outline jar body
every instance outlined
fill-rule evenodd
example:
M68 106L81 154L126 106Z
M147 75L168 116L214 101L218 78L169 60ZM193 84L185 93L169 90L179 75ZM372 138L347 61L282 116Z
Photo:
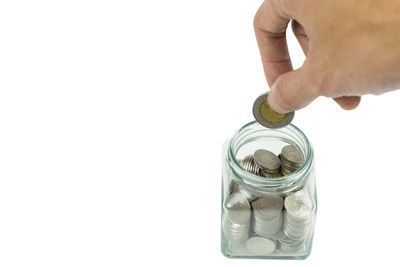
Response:
M314 157L312 148L307 138L297 127L290 125L280 129L267 129L256 122L252 122L242 127L230 140L225 143L223 151L221 220L221 250L224 255L231 258L298 259L304 259L308 257L311 251L316 217L317 205L315 178ZM265 149L279 155L285 146L291 146L300 152L304 160L301 166L281 177L264 177L243 166L243 159L260 149Z

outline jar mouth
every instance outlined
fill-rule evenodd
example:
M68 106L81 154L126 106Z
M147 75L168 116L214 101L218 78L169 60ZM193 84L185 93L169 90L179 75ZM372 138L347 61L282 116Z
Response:
M291 124L283 128L275 129L266 128L255 121L252 121L239 129L230 141L228 149L228 160L235 177L240 182L248 184L254 187L265 188L274 188L278 191L286 189L290 190L291 187L303 184L308 176L306 174L310 172L313 161L313 153L312 146L303 132L293 124ZM304 159L304 163L294 172L288 175L277 178L268 178L261 176L259 176L246 170L240 163L236 154L243 144L256 140L257 136L271 139L278 138L284 142L294 145L300 149ZM283 137L274 137L274 135L278 135Z

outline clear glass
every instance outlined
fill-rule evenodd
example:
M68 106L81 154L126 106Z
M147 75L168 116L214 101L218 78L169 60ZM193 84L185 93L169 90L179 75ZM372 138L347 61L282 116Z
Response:
M317 206L314 160L312 147L307 138L302 131L292 124L280 129L268 129L254 121L247 124L237 131L233 137L225 143L223 150L222 189L221 216L221 250L224 255L230 258L296 259L306 259L311 252L316 216ZM283 147L291 144L302 154L304 162L299 169L289 175L276 178L268 178L254 174L245 170L239 161L259 149L266 149L279 156ZM273 214L269 211L260 209L260 203L265 203L264 206L274 207ZM238 198L242 204L231 206Z

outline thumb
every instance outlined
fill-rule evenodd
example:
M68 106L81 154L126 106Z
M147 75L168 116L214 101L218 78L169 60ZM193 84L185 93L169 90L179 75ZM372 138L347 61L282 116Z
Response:
M284 114L296 110L300 109L306 106L314 100L318 96L317 92L318 92L316 85L315 87L316 82L313 80L315 75L310 71L308 69L306 65L302 65L304 66L296 70L287 72L279 76L272 86L268 98L268 102L272 109L278 112Z

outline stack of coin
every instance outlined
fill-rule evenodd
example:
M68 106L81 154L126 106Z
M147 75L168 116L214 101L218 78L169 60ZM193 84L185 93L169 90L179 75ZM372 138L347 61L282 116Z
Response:
M270 151L263 149L256 150L253 155L249 155L239 161L243 168L249 172L254 174L268 178L276 178L288 175L294 172L300 168L304 162L303 156L299 150L295 146L291 145L287 145L282 148L281 153L279 157Z
M251 216L251 208L249 203L247 199L242 195L239 192L229 195L225 201L224 207L225 211L223 215L222 222L222 227L223 231L229 239L233 242L239 242L246 241L248 238L250 228Z
M302 155L298 149L296 149L296 147L292 145L288 145L284 147L283 147L280 155L281 165L281 172L283 176L289 175L290 174L294 172L301 167L304 161Z
M273 237L280 232L282 225L282 217L283 201L282 197L278 196L263 196L251 203L253 210L253 231L260 236L265 237Z
M254 159L254 163L259 167L261 175L265 177L277 177L281 176L280 174L281 162L278 156L277 156L273 153L267 150L263 149L259 149L254 152L253 159Z
M283 232L289 239L294 240L302 240L306 238L311 228L312 222L312 202L304 191L300 190L286 197L284 203L285 210L284 215Z
M261 176L262 175L260 167L256 164L254 160L254 156L252 155L248 155L240 161L240 163L245 170L247 170L247 171Z
M285 234L281 233L280 233L277 239L279 242L279 249L281 252L288 253L297 253L305 250L305 240L293 240L287 237Z

